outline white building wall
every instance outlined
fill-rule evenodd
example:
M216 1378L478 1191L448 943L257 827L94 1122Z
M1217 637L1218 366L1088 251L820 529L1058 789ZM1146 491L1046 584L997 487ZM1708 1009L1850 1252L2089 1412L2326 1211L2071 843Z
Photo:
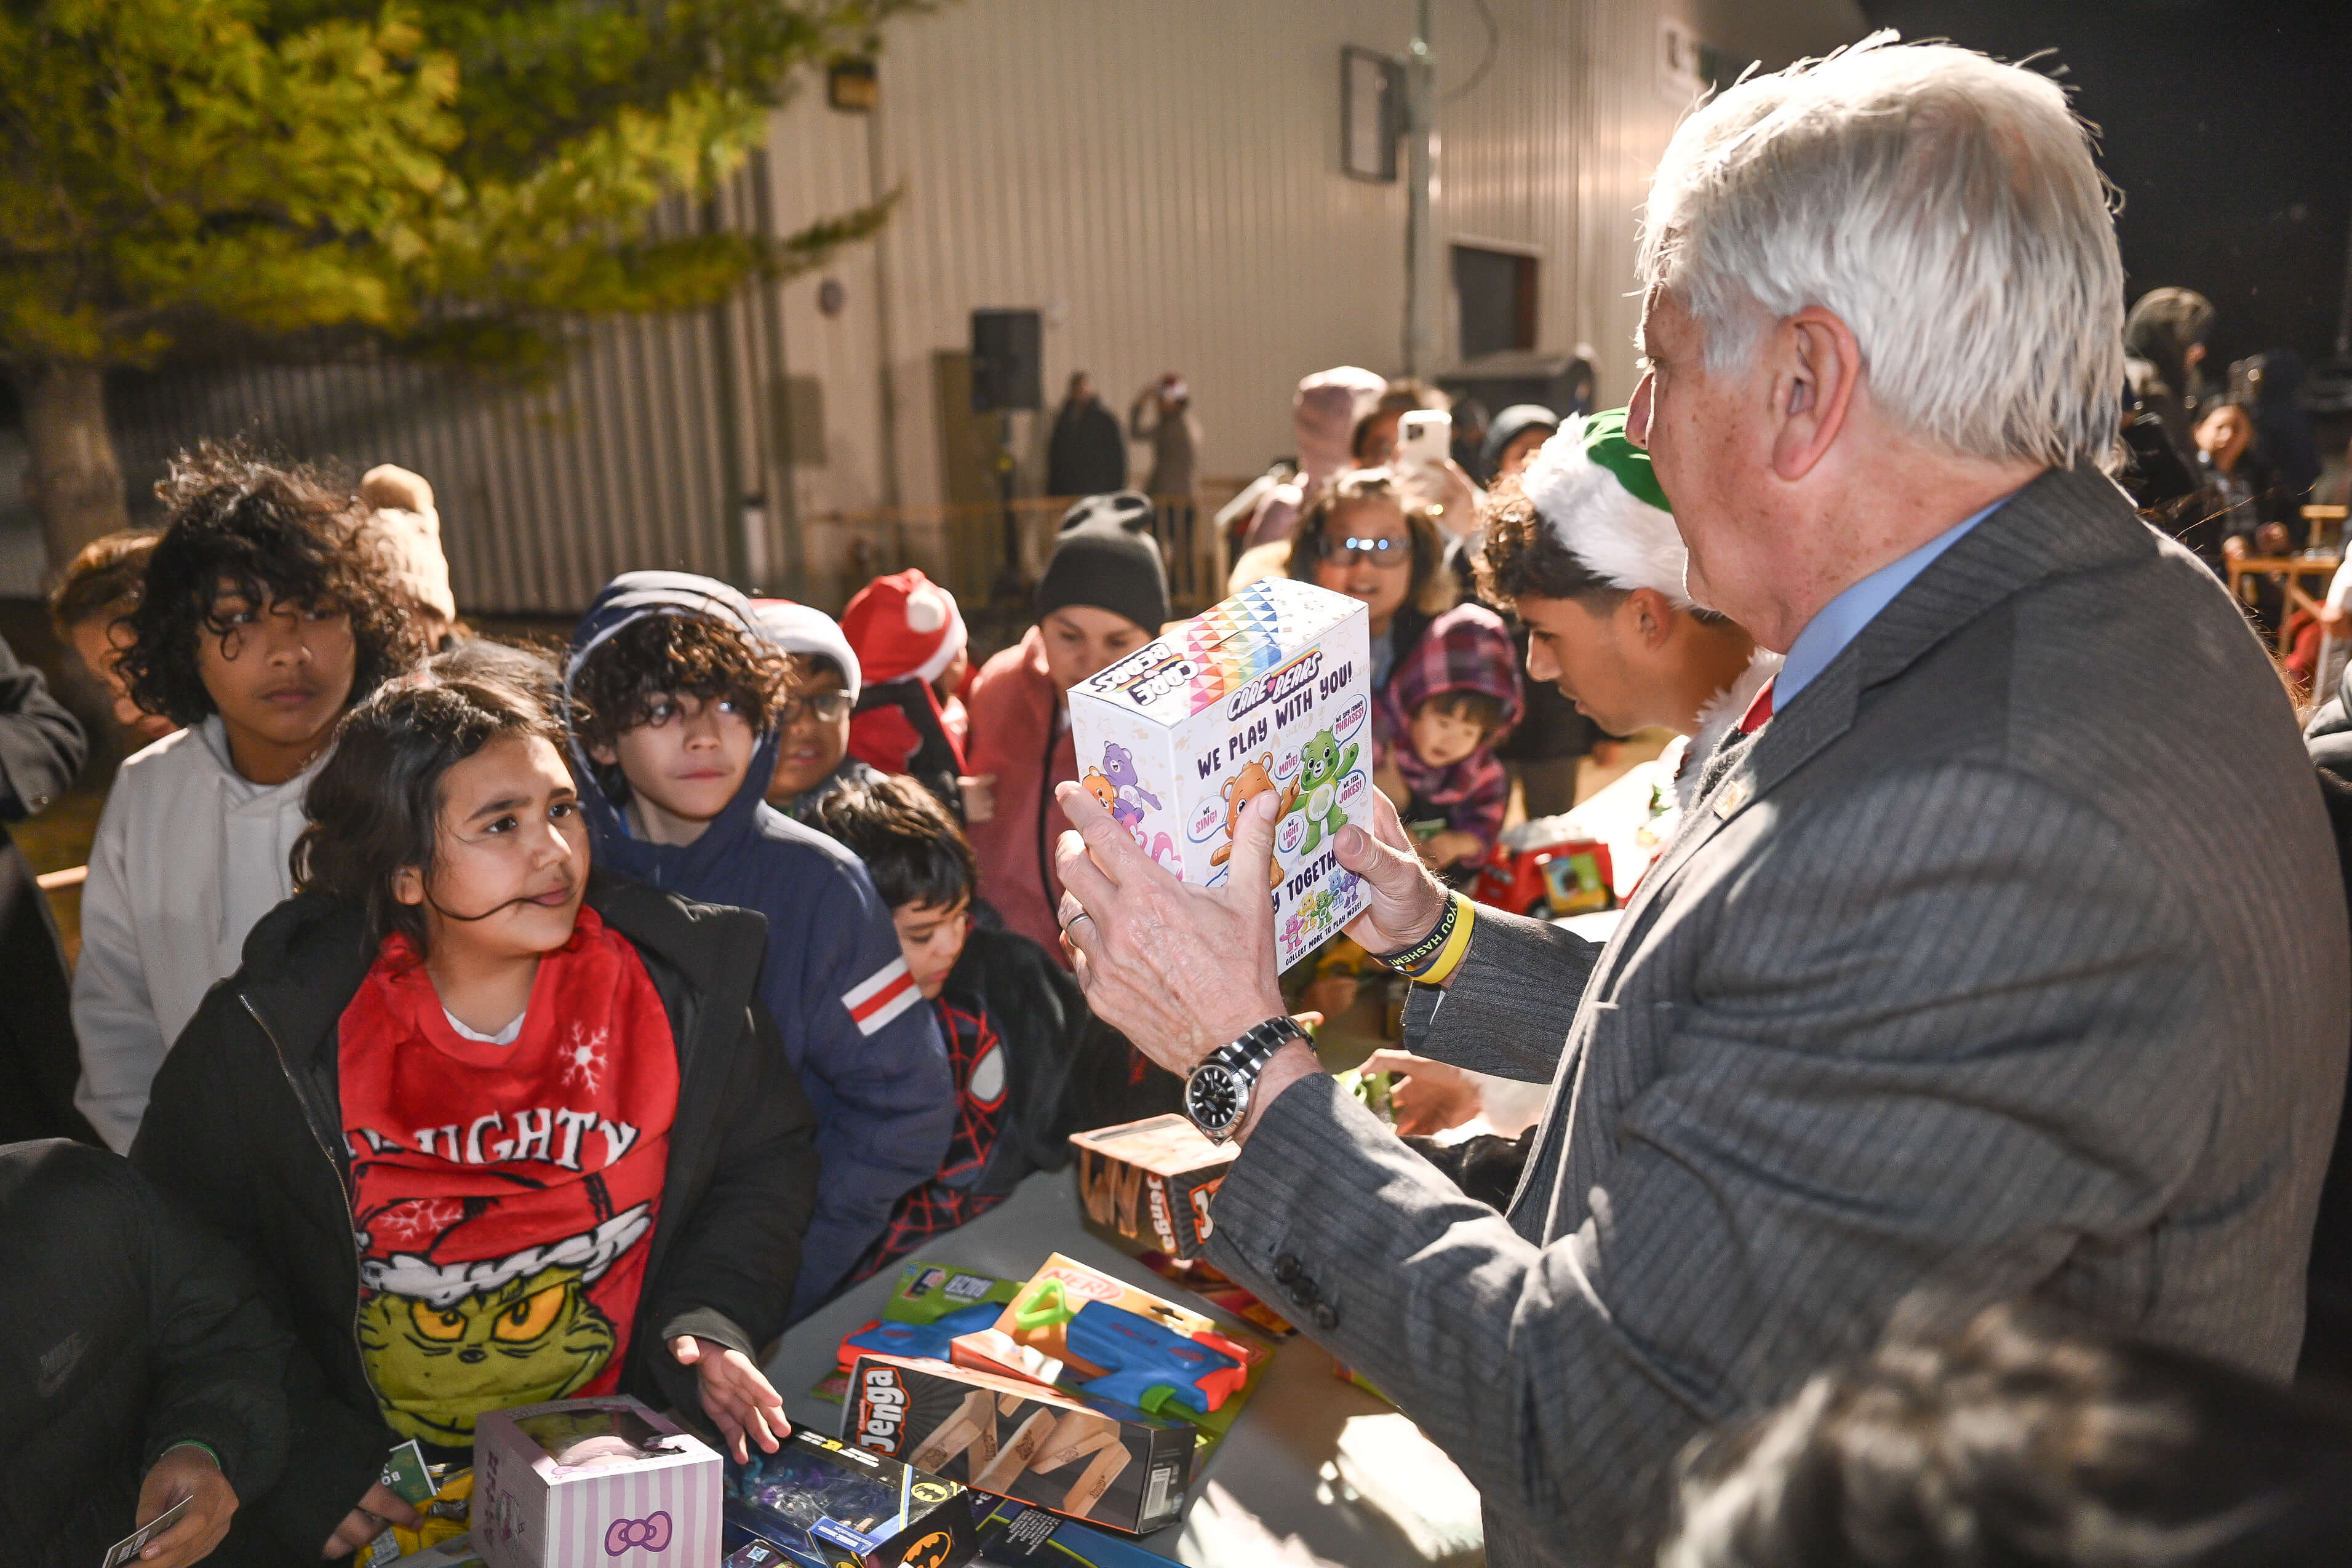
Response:
M881 108L873 119L830 110L816 89L779 117L771 140L780 222L788 229L897 186L902 202L883 238L833 268L782 288L789 370L824 382L824 462L797 468L802 514L943 500L931 355L966 346L971 308L1032 306L1045 311L1045 371L1049 403L1071 370L1087 369L1116 409L1164 370L1187 375L1205 436L1204 475L1249 476L1290 448L1289 397L1298 375L1340 362L1395 374L1402 363L1405 191L1340 172L1339 49L1349 43L1402 57L1412 26L1412 0L1200 0L1153 7L1125 0L969 0L891 26L881 62ZM1629 298L1635 214L1653 164L1689 98L1661 79L1658 0L1488 0L1501 43L1484 79L1437 112L1440 150L1433 215L1442 243L1490 241L1541 257L1538 349L1594 349L1605 399L1630 392L1636 302ZM1796 0L1786 28L1734 6L1745 47L1774 63L1859 37L1863 21L1852 0ZM1434 21L1441 100L1466 83L1486 49L1475 0L1437 0ZM887 310L896 407L897 483L884 474L877 360ZM847 303L830 319L815 308L823 277L842 283ZM869 182L867 135L879 137L879 187ZM1452 361L1453 310L1441 312L1445 360Z

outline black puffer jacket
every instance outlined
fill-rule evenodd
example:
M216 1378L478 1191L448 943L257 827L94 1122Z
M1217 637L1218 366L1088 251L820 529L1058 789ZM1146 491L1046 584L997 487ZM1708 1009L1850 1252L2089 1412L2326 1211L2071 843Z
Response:
M238 972L213 988L163 1063L131 1159L152 1181L187 1202L244 1252L298 1343L285 1376L292 1443L283 1481L241 1513L225 1561L317 1563L320 1546L375 1479L395 1437L382 1418L357 1347L358 1265L339 1101L337 1023L373 959L358 911L317 894L302 894L276 908L253 929ZM663 1353L667 1340L689 1332L753 1354L782 1330L815 1194L814 1118L756 994L765 919L601 876L592 881L587 902L637 949L663 1002L678 1051L680 1080L661 1206L620 1386L654 1405L700 1416L695 1375Z
M111 1153L57 1139L0 1146L0 1321L7 1324L0 1374L0 1563L88 1568L131 1529L142 1474L165 1448L190 1439L211 1447L241 1500L274 1484L283 1460L288 1430L278 1376L289 1342L269 1318L241 1260Z

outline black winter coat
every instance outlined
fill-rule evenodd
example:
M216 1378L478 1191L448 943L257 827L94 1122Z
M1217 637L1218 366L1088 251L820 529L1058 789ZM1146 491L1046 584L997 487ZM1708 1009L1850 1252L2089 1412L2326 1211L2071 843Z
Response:
M88 1568L131 1529L142 1475L166 1448L189 1439L210 1446L241 1500L275 1483L285 1454L288 1423L278 1382L289 1340L269 1318L241 1260L111 1153L58 1139L0 1146L0 1563Z
M152 1181L186 1201L244 1253L298 1343L285 1375L292 1447L280 1485L242 1511L225 1561L317 1563L320 1547L375 1480L395 1437L382 1417L356 1343L359 1271L338 1089L338 1021L374 958L359 911L313 893L283 903L253 928L238 972L212 989L164 1061L131 1159ZM639 952L668 1017L679 1056L679 1095L669 1138L662 1204L620 1383L625 1392L700 1420L697 1379L666 1353L668 1339L690 1333L754 1355L782 1331L815 1195L814 1117L756 992L765 934L764 917L601 876L592 879L587 902Z
M5 977L7 1005L0 1009L0 1143L61 1135L96 1145L97 1135L73 1104L80 1062L70 1014L70 988L53 915L26 862L0 826L0 977ZM47 690L39 672L21 664L0 641L0 823L37 814L73 784L85 760L87 743L80 725Z

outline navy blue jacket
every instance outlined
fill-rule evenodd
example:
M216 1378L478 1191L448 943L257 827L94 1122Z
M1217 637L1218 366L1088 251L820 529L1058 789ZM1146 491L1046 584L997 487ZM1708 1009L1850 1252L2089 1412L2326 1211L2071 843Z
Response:
M898 1197L935 1174L945 1154L957 1107L952 1072L930 1008L924 1006L904 963L891 918L860 861L835 841L774 811L761 798L774 768L777 736L763 735L740 790L691 846L656 846L634 835L622 800L606 794L575 736L572 758L598 866L698 901L742 907L765 915L769 930L760 990L819 1119L820 1186L790 1315L795 1321L822 1302L883 1228ZM641 571L619 576L598 595L574 633L565 667L565 694L593 645L646 614L704 613L759 637L747 601L723 582L683 572Z

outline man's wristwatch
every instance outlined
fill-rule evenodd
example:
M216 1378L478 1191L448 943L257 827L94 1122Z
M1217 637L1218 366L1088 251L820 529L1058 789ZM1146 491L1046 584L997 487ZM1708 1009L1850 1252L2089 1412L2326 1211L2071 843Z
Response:
M1266 1019L1196 1064L1185 1082L1184 1104L1187 1114L1198 1129L1215 1144L1230 1142L1246 1118L1254 1088L1262 1069L1281 1046L1292 1039L1306 1040L1309 1038L1295 1019L1286 1015Z

